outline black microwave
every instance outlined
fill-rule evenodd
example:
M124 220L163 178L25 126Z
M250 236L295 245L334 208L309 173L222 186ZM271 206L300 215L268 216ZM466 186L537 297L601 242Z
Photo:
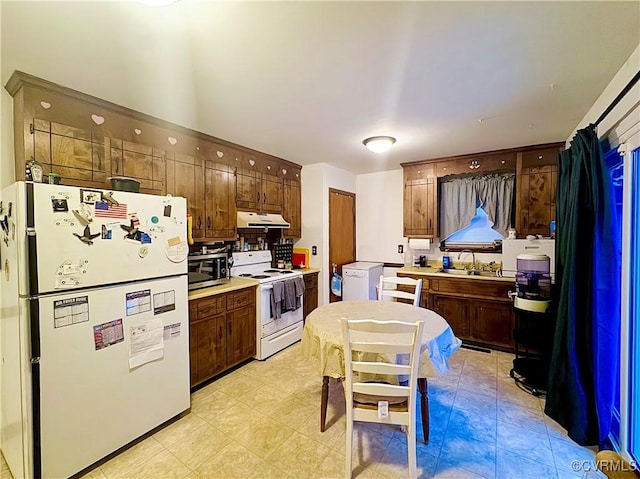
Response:
M191 290L227 283L230 279L229 255L227 252L219 253L204 254L198 253L189 255L188 260L188 289Z

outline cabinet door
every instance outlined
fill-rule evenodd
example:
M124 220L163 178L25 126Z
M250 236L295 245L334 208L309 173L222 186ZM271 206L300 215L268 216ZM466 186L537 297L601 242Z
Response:
M192 214L193 227L193 238L204 238L205 234L206 223L204 215L204 171L202 159L196 158L190 155L176 153L173 161L167 161L167 177L172 176L167 184L167 192L175 196L181 196L187 198L187 211Z
M207 161L205 167L205 218L206 226L205 235L207 239L220 239L224 240L235 239L236 229L235 181L235 177L229 165Z
M256 351L256 325L255 306L253 305L227 313L226 317L227 335L227 366L231 366L236 364L255 355Z
M255 157L251 155L246 154L238 156L236 171L236 205L239 210L259 211L262 200L261 194L260 177L257 162Z
M290 223L291 227L283 230L283 236L287 238L301 238L301 186L299 178L286 178L284 181L284 193L283 216L286 221Z
M51 122L50 150L51 154L51 170L61 175L64 180L78 180L91 181L93 177L92 171L93 165L91 135L90 131L61 124L55 122Z
M470 325L468 310L468 301L448 296L432 295L433 309L445 319L451 327L455 335L460 338L470 338Z
M421 236L434 237L437 233L437 180L433 172L433 166L426 165L422 165L418 167L405 168L404 197L404 205L403 209L404 217L404 236Z
M283 210L283 180L278 171L279 166L278 163L271 161L266 161L262 166L264 168L261 177L261 203L260 208L262 212L282 214Z
M473 339L494 345L510 348L514 348L514 342L512 336L514 325L511 304L509 303L494 301L476 301L471 302L473 310L471 317L471 329L470 334Z
M226 348L225 321L225 315L223 314L199 321L191 326L194 331L193 337L196 339L197 382L201 382L212 377L221 372L226 368L226 361L225 352Z
M305 287L305 291L303 301L303 315L304 319L314 310L318 307L318 273L312 273L304 275Z
M559 147L527 151L520 154L518 158L517 169L518 173L517 184L516 219L516 228L518 237L525 237L530 234L538 234L548 236L550 232L549 226L551 221L555 220L555 207L557 172L557 162Z

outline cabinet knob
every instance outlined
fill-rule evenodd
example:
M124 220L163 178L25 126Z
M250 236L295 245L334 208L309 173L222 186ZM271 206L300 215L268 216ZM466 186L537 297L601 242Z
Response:
M211 226L211 220L209 215L207 218L207 228L209 228L210 230Z
M264 193L263 196L263 203L266 203L266 193Z

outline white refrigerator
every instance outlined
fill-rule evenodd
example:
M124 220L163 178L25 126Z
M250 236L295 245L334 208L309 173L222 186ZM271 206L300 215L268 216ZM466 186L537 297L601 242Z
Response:
M1 317L1 367L0 430L2 451L14 477L59 478L72 476L190 407L188 328L186 200L181 198L45 184L18 182L2 190L0 209Z

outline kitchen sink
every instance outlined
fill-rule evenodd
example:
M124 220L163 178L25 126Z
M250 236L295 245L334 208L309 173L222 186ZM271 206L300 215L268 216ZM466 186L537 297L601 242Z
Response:
M472 271L471 270L451 269L442 269L438 272L442 273L454 275L459 275L464 276L471 275Z

